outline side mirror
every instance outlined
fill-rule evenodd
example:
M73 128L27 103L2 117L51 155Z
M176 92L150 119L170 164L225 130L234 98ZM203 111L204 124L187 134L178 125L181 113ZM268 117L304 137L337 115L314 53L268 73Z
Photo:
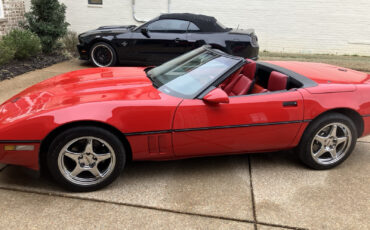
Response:
M215 88L206 95L203 97L203 101L207 103L213 104L228 103L229 103L229 98L226 92L219 88Z
M150 38L148 29L144 27L144 28L141 29L141 32L145 37Z

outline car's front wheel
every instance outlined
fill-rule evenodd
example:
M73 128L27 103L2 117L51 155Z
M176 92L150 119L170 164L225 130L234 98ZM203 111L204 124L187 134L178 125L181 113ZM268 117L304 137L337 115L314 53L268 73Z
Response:
M47 160L49 170L55 180L61 185L67 189L73 191L82 192L93 191L106 186L116 179L124 168L126 156L124 147L119 139L110 132L104 129L95 127L77 127L65 131L58 135L51 144Z
M346 116L338 113L333 113L322 116L309 125L302 138L298 149L300 158L305 164L314 169L327 169L335 167L344 161L352 152L355 146L357 139L357 133L356 128L352 120Z
M98 67L108 67L113 66L116 64L117 60L117 56L115 51L112 46L104 42L100 42L93 45L90 51L90 59L93 64Z

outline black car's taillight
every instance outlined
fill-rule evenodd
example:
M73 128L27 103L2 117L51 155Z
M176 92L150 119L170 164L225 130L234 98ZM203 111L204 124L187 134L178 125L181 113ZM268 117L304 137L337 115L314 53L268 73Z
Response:
M251 45L255 47L258 46L258 38L253 32L251 35Z

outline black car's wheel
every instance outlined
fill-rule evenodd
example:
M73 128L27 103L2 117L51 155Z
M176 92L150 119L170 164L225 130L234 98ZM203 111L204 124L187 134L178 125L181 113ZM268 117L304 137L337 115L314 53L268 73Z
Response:
M357 133L353 121L346 116L336 113L330 113L319 118L309 125L302 138L298 149L300 158L305 164L314 169L327 169L335 167L344 161L352 152L355 146L357 139Z
M93 45L90 51L90 59L93 64L98 67L106 67L113 66L116 64L117 60L117 56L115 51L112 46L108 44L103 42L100 42Z
M65 131L58 135L51 144L47 160L50 173L57 182L68 190L80 192L94 191L108 185L118 177L124 167L126 158L124 146L116 136L102 128L92 127L77 127Z

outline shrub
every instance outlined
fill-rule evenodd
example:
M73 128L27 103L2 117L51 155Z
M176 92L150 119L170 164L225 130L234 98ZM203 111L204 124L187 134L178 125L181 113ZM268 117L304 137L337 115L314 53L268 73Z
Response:
M57 43L58 39L65 35L67 31L68 24L65 20L65 15L66 7L64 4L60 4L57 0L31 0L31 11L25 14L26 20L25 27L29 29L33 32L37 34L41 40L42 48L43 52L48 53L52 52Z
M72 31L68 31L67 33L61 40L64 50L70 54L70 55L75 57L78 56L77 46L78 42L78 36L76 32Z
M41 49L41 45L40 40L37 35L36 35L30 31L26 30L18 29L14 29L8 34L3 37L3 41L4 45L15 51L14 56L14 58L19 59L27 59L40 53Z
M13 47L10 47L5 44L4 41L0 41L0 66L9 62L14 58L15 50L14 51Z

